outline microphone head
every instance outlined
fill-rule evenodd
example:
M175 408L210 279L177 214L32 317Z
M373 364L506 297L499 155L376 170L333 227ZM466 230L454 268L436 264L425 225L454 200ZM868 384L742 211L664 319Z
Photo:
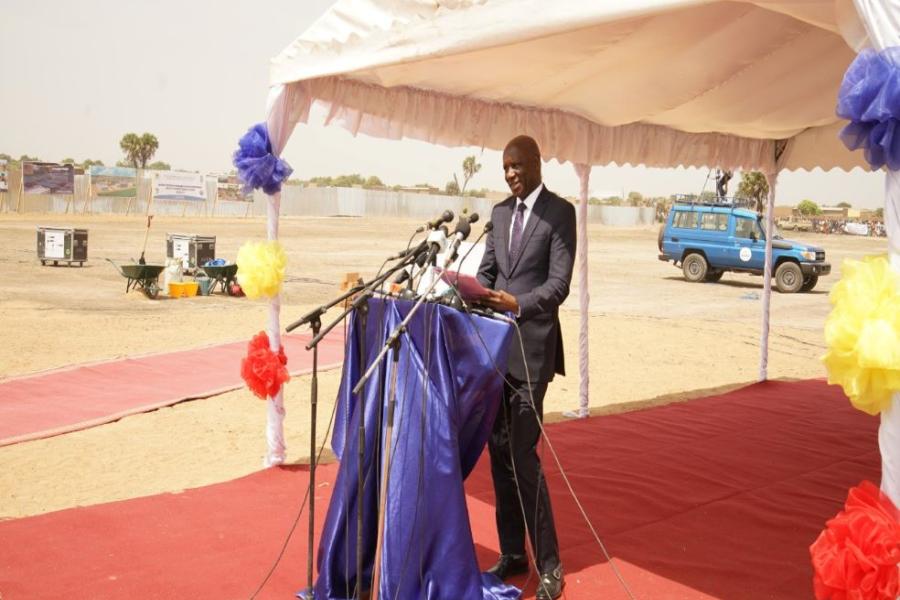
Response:
M461 239L465 241L471 232L471 226L469 221L462 216L458 221L455 229L454 234L461 234Z
M395 277L394 282L396 284L400 284L404 282L409 279L410 275L409 271L404 269Z
M479 217L478 213L473 212L468 218L468 222L471 224L472 223L476 223L479 219Z
M454 218L454 213L450 210L445 210L441 216L442 221L446 223L451 223Z
M493 229L493 225L492 221L487 221L489 222L486 222L483 229L485 233L489 233Z

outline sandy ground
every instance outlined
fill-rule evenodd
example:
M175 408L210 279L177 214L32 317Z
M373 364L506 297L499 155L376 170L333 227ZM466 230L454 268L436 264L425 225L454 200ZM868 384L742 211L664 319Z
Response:
M247 339L266 325L265 303L222 296L152 301L137 293L125 294L125 281L103 258L123 261L140 255L144 223L143 218L50 215L0 215L0 333L0 378L91 361ZM590 389L592 415L681 399L755 380L758 373L762 278L727 274L719 284L688 284L673 265L656 260L656 228L621 229L590 227ZM13 518L72 507L200 486L235 478L261 468L265 447L265 405L242 390L122 419L114 423L48 439L0 448L0 518ZM284 324L333 297L344 272L375 273L383 257L402 248L417 223L347 218L284 218L280 232L290 260L282 312ZM835 271L810 294L774 295L769 362L769 378L824 377L822 328L829 309L827 292L836 281L841 260L884 251L884 240L802 234L793 237L824 245ZM148 262L163 262L166 231L217 235L217 255L233 260L240 243L265 236L265 223L258 219L200 219L156 218L149 237ZM42 267L36 257L35 226L66 224L90 229L89 262L82 268ZM556 420L578 404L577 288L575 284L562 314L569 375L552 383L545 404L548 420ZM287 419L285 425L290 462L305 462L309 446L309 379L302 376L286 386ZM338 370L320 375L319 432L326 430L338 384Z

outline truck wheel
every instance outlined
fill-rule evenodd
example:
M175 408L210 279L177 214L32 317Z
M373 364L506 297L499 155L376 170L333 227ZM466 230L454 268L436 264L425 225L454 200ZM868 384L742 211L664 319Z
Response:
M704 281L714 283L718 282L722 277L725 271L719 270L715 270L711 269L707 271Z
M682 266L685 279L690 282L698 282L703 281L706 276L708 268L708 264L703 255L696 253L691 253L684 258Z
M658 248L660 252L663 252L663 240L664 236L665 224L664 224L659 227L658 241Z
M804 281L803 275L799 265L793 262L787 261L778 266L775 273L776 286L781 293L794 293L799 291L803 285Z
M803 292L808 292L812 290L816 286L818 279L818 275L811 275L804 279L803 284L800 291Z

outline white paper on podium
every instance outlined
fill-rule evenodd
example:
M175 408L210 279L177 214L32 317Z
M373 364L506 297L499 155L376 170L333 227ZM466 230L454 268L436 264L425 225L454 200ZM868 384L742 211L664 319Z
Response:
M447 267L447 271L454 271L469 275L476 275L485 251L485 243L474 244L462 241L458 251L458 258ZM422 294L426 292L434 280L440 277L430 265L423 274L417 286L417 293ZM441 295L449 290L449 285L442 281L438 281L433 290L434 295ZM446 258L446 253L437 254L436 264L441 266Z

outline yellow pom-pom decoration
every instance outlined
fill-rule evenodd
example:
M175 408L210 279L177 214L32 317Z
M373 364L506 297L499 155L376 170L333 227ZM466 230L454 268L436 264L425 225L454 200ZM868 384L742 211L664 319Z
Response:
M237 278L243 292L250 298L273 298L279 294L284 280L287 259L283 248L278 241L268 241L266 242L248 242L242 245L238 252L236 262L238 266Z
M890 405L892 393L900 391L900 274L893 271L885 257L866 257L863 261L846 260L842 266L843 276L833 289L830 298L834 307L825 324L825 335L828 351L822 359L828 371L828 383L841 385L854 407L874 416Z

